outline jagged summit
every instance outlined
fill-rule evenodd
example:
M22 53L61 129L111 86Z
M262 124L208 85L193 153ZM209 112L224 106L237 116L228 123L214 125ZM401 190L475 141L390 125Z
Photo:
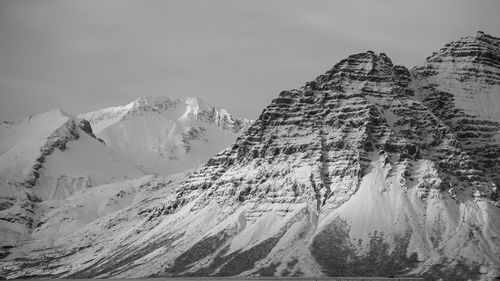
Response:
M447 44L441 49L428 57L424 63L412 69L412 74L421 80L425 80L432 87L446 92L459 91L455 94L455 102L461 104L470 114L477 115L490 120L500 122L500 106L496 97L499 91L500 79L500 39L480 32L475 36L468 36ZM429 94L428 90L422 94Z
M185 117L190 117L196 120L200 119L199 115L203 115L204 112L213 112L217 111L219 114L224 115L229 115L228 111L225 109L218 109L204 101L198 98L194 97L186 97L185 102L186 108Z
M495 55L500 47L500 39L487 34L479 30L475 35L467 36L463 37L458 40L451 42L447 44L437 52L434 52L433 55L427 58L427 61L431 61L431 58L436 57L443 56L448 56L460 58L461 57L467 57L476 59L480 59L482 57L488 58L492 55ZM489 60L484 60L482 61L476 61L488 65L489 65Z
M219 109L200 99L195 97L190 97L183 99L173 99L167 96L146 96L138 98L129 104L122 106L110 107L87 113L78 115L79 117L90 121L95 131L98 132L116 122L131 115L152 113L163 114L167 112L171 112L174 118L178 118L196 120L211 123L224 129L228 129L236 133L245 128L251 123L251 120L245 119L235 118L225 109Z
M181 101L177 99L172 99L167 96L147 96L143 97L136 98L137 99L124 107L129 108L129 112L134 113L149 112L156 111L167 110L178 105Z
M394 66L392 62L388 56L384 53L377 54L372 51L367 51L367 52L351 55L347 58L342 60L334 66L331 70L327 71L327 74L338 73L343 73L341 72L350 73L364 75L368 75L375 71L382 71L390 69Z
M369 51L352 55L347 58L342 60L324 74L317 77L314 81L306 83L305 87L311 90L325 90L329 89L335 91L342 91L349 92L355 90L356 87L363 87L367 81L381 82L385 82L389 83L404 77L407 77L402 80L407 80L410 72L403 66L395 66L389 57L384 53L377 54L372 51Z
M426 59L424 65L417 67L421 72L425 69L426 73L421 73L422 75L431 76L436 74L438 66L441 70L449 69L446 74L455 76L453 78L460 80L466 80L470 78L479 77L489 84L497 84L500 79L500 74L497 72L500 65L500 39L483 33L479 32L474 36L467 36L447 44L443 48L436 52ZM481 75L476 74L481 73Z

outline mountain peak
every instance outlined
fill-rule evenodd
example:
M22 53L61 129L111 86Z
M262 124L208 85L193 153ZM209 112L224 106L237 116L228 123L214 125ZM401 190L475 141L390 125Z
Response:
M305 88L312 90L327 90L347 92L351 93L356 92L368 82L391 82L398 79L402 83L409 81L409 70L402 66L394 65L389 57L384 53L377 54L371 50L364 52L351 55L341 61L325 73L317 77L314 81L306 83Z
M438 51L434 53L425 60L428 62L436 62L440 63L446 61L456 62L460 61L462 62L481 63L494 66L500 61L500 38L494 37L479 30L475 35L466 36L447 44ZM457 67L464 67L464 65L459 66Z
M326 73L329 79L340 77L345 77L349 79L362 80L369 79L369 76L381 73L391 73L394 66L389 57L384 53L377 54L372 51L366 51L368 52L354 54L342 60ZM321 78L325 78L322 74Z
M32 115L26 118L30 120L40 118L63 118L68 119L66 118L71 118L73 117L69 114L60 109L56 108L51 110L33 115Z
M174 100L167 96L144 96L138 98L127 106L130 106L130 112L144 112L164 110L174 107L181 102L178 100Z
M497 87L500 83L500 38L494 37L483 32L479 31L475 35L463 37L455 41L450 42L438 51L429 56L422 65L417 66L412 70L413 74L423 78L435 80L434 83L439 84L442 91L448 91L448 87L455 88L453 87L461 83L461 88L470 94L474 92L481 96L488 92L495 93L498 91L493 87ZM474 85L478 79L485 82L489 89L473 89ZM500 121L500 114L498 114L497 121ZM443 78L448 82L442 83Z
M231 119L233 118L229 112L225 109L221 108L217 108L213 106L201 99L196 97L187 97L185 101L186 109L184 117L188 117L202 121L210 122L214 120L208 119L204 120L203 116L214 115L226 116L226 118Z
M181 119L191 119L200 121L215 125L221 128L237 133L246 128L249 127L252 122L251 120L243 119L236 118L230 114L228 110L221 108L217 108L207 103L201 99L196 97L188 97L185 101L186 109Z
M475 35L476 40L480 40L488 43L495 46L500 46L500 38L495 37L491 35L487 34L482 31L477 31Z
M197 97L187 97L185 101L186 106L189 108L195 108L200 111L209 111L215 108L203 100Z
M330 71L335 72L343 71L346 72L356 72L361 73L368 74L374 69L378 67L393 67L392 61L390 59L385 53L376 54L376 53L370 50L363 53L359 53L351 55L345 59L336 64Z
M48 114L57 114L62 116L66 116L69 117L70 115L64 111L58 108L45 112Z
M143 96L139 97L132 102L132 103L141 104L161 104L170 102L175 101L166 95L158 95L156 96Z

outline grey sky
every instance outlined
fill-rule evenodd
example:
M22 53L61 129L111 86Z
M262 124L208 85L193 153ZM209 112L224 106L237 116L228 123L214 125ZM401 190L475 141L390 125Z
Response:
M498 37L500 30L500 1L494 0L469 1L457 0L437 1L371 0L361 1L225 0L174 1L82 0L78 1L0 0L0 120L15 120L31 114L57 108L76 114L108 106L125 104L139 96L164 94L176 97L197 96L219 106L226 107L239 116L256 118L263 108L282 90L296 88L327 70L341 59L351 54L368 50L387 53L394 63L412 67L448 42L481 30Z

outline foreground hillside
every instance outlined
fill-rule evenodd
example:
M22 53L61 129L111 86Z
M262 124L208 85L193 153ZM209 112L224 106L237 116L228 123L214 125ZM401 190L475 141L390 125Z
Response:
M384 54L376 54L370 51L350 56L299 89L281 92L250 127L226 149L189 174L147 178L106 187L97 187L85 192L89 197L105 194L100 200L123 202L123 198L129 198L119 208L55 239L45 237L16 245L6 253L1 265L7 277L75 277L213 276L364 276L421 275L449 280L487 279L500 274L500 206L498 184L500 145L499 131L500 39L481 33L452 42L428 58L424 64L411 70L396 65ZM77 208L89 209L91 200L74 199L70 205L59 209L60 213ZM59 220L47 221L49 227L65 221L62 214Z

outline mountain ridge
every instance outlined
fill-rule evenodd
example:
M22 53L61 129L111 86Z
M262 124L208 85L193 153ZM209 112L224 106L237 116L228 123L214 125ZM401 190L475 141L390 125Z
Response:
M215 125L228 128L229 126L220 121L224 119L224 117L230 120L234 119L242 125L230 129L236 133L249 126L252 121L245 118L233 118L227 109L221 108L219 109L196 97L187 97L184 101L178 98L172 99L166 95L160 96L143 96L138 98L127 105L107 107L105 108L77 115L81 118L97 123L102 119L107 118L106 114L108 111L111 116L116 115L120 116L121 118L125 117L127 113L134 114L140 114L141 112L158 111L171 108L179 105L184 102L187 106L186 115L191 115L197 119L200 112L202 117L204 112L209 112L213 111L217 117L213 120L208 119L202 120L208 122L212 121ZM103 130L99 126L96 130L97 131Z
M79 115L80 118L88 119L97 135L105 141L107 145L131 161L140 165L143 169L155 174L169 174L191 169L200 166L212 156L234 141L238 135L252 124L252 120L235 118L226 109L219 109L197 98L192 97L184 99L172 99L166 96L153 96L151 97L141 97L124 106L107 108Z

